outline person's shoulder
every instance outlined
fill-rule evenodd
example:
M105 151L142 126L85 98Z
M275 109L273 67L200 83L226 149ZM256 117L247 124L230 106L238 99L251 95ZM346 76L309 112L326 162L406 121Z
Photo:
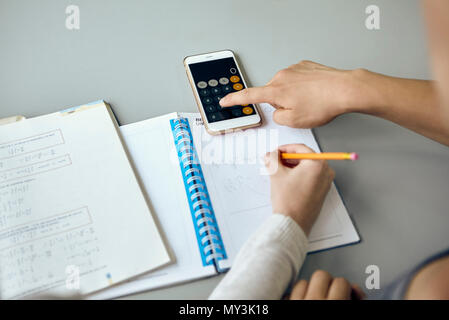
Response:
M409 299L449 300L449 255L447 255L430 263L418 271L412 280L407 291L406 298Z

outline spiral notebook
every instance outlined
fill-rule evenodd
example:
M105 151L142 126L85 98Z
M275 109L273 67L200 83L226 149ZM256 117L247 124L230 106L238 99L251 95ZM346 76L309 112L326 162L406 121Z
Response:
M272 212L269 193L269 177L264 170L262 156L279 145L289 143L304 143L316 151L320 151L311 130L293 129L276 125L271 119L273 107L262 103L261 108L265 119L262 127L219 136L212 136L206 133L200 115L195 113L174 113L120 127L122 135L153 209L175 262L157 271L143 275L94 295L93 299L111 298L215 275L229 270L238 251L250 235ZM358 242L359 237L335 186L332 185L319 217L309 236L309 252L316 251Z

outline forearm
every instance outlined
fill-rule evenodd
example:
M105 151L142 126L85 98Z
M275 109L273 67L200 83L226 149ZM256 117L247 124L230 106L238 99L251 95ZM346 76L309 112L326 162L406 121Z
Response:
M352 75L358 83L360 90L355 91L354 103L348 111L364 113L377 116L396 123L425 136L444 144L449 145L449 130L448 111L439 105L434 82L432 81L397 78L383 75L364 70L355 70Z
M295 280L306 254L308 242L306 236L298 224L288 217L278 214L274 214L251 236L241 249L233 262L233 266L211 295L209 299L280 299L289 285Z

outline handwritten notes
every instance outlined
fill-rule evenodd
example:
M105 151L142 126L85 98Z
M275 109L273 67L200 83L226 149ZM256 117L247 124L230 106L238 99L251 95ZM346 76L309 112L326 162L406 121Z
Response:
M72 164L71 159L64 144L64 139L61 130L59 129L45 133L29 136L24 138L6 142L0 144L0 228L9 228L23 223L32 217L32 203L26 200L32 193L38 191L32 187L41 174L67 166Z
M107 107L102 102L81 108L83 112L57 113L0 126L0 298L11 299L43 294L85 294L96 291L169 262L169 258L137 181Z
M88 207L84 206L64 212L55 212L56 208L49 205L44 212L35 206L40 193L44 201L46 191L39 189L49 181L47 175L73 163L61 129L51 131L33 135L0 144L0 283L2 297L11 298L21 297L23 292L30 293L39 292L47 288L64 285L67 276L64 271L66 265L75 265L84 272L91 272L102 267L99 260L100 246Z

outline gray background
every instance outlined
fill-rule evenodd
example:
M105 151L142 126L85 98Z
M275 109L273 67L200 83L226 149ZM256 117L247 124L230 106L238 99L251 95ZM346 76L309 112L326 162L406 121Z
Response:
M365 68L390 75L427 79L431 77L424 29L418 1L406 0L344 0L210 1L130 1L0 0L0 118L20 114L31 117L100 99L110 102L121 125L176 111L197 111L182 65L183 56L228 48L236 51L251 85L261 85L268 81L276 71L302 59L308 59L339 68ZM364 115L351 114L340 117L331 123L314 131L323 149L331 151L352 150L360 153L361 159L355 163L337 162L331 163L337 173L336 182L362 238L359 244L309 255L300 275L307 278L317 268L328 270L336 276L343 276L363 286L366 278L365 267L374 263L380 267L381 288L401 272L428 255L449 246L448 228L449 224L449 149L389 122ZM192 283L136 295L131 298L206 298L221 277L215 277ZM381 30L371 32L365 28L365 6L376 3L381 9ZM71 32L65 28L65 7L70 4L79 5L81 13L81 30Z

